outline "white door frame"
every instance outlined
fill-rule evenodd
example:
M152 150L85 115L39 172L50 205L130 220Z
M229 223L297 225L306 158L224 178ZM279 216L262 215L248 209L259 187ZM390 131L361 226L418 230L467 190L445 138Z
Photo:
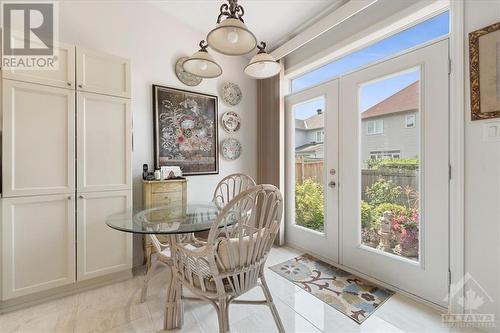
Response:
M399 56L417 49L446 39L450 39L450 59L451 63L450 84L450 110L454 110L449 116L450 126L450 162L452 170L451 182L449 186L450 196L450 217L449 235L450 277L451 284L459 282L464 277L464 258L465 254L464 241L464 156L465 136L464 131L465 121L464 117L465 101L464 41L463 36L463 30L464 4L460 2L451 2L450 15L451 28L449 36L442 37L403 51L386 58L354 70L343 75L335 77L328 81L316 84L306 90L316 87L376 64ZM446 309L422 298L357 271L343 265L317 253L312 253L322 260L384 287L392 289L408 297L441 311ZM463 309L456 305L452 308L451 301L447 308L453 313L463 313ZM287 167L286 162L282 171L285 175L285 189L289 189L287 174ZM296 244L284 243L299 250L306 250L301 246ZM286 136L287 126L285 126L285 147L287 147ZM285 207L288 207L288 199L285 199ZM287 152L284 160L288 160ZM288 221L288 217L285 211L285 217ZM289 85L291 80L286 80ZM285 99L291 95L285 95ZM338 245L341 246L341 240Z
M465 67L464 6L464 1L450 1L449 4L451 29L449 34L451 67L450 80L450 143L450 161L452 172L450 186L450 275L451 283L458 283L465 273L465 233L464 206L465 200L464 195L465 137ZM463 309L455 302L454 307L450 301L449 310L453 313L463 313ZM291 84L291 76L287 75L285 83ZM425 17L434 15L438 12L430 12ZM300 72L305 72L308 68L301 67ZM295 71L293 77L298 75L299 71ZM286 172L284 167L281 172ZM344 53L350 53L350 49Z
M450 164L451 168L450 191L450 223L449 227L450 279L450 284L457 284L465 275L465 202L465 97L465 63L464 6L464 1L450 1L450 21L451 25L450 34L450 73L449 77L450 105ZM448 308L450 313L460 314L464 312L464 308L450 298ZM459 291L463 297L464 290Z

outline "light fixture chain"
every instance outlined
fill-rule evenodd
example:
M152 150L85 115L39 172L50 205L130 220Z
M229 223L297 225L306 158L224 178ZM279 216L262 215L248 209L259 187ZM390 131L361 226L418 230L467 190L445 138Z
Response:
M224 16L228 18L232 18L237 19L244 23L243 17L244 15L244 10L242 6L238 5L238 1L236 0L228 0L229 4L223 3L220 8L220 13L218 16L217 20L217 24L219 24Z

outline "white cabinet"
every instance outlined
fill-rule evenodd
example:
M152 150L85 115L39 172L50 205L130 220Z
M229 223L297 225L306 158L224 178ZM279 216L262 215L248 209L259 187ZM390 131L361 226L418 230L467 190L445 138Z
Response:
M54 43L54 54L57 58L57 61L53 62L55 66L49 70L21 70L13 68L11 69L3 69L3 78L16 80L35 83L57 87L72 89L75 89L75 47L76 46L62 43Z
M77 124L78 150L77 157L78 165L77 188L79 192L102 191L132 189L131 163L132 141L132 119L129 99L83 92L78 92L77 101L78 117Z
M132 235L113 230L105 224L108 215L131 209L132 189L131 158L132 150L132 117L130 105L130 69L128 60L58 43L61 68L55 71L4 71L2 81L2 157L1 242L1 299L6 300L121 271L129 270L132 266Z
M77 216L77 250L78 254L77 275L77 280L83 280L131 268L132 264L132 235L112 229L105 224L107 217L111 214L122 212L131 208L131 191L118 191L87 193L78 195Z
M2 199L2 260L3 264L2 279L2 299L8 299L72 283L75 281L75 207L74 196L66 195L50 195L48 196L38 196Z
M41 85L10 80L3 80L3 140L2 144L3 152L3 197L46 194L67 193L75 192L75 92L71 90L51 87Z
M130 98L130 60L93 51L77 47L76 55L77 63L77 90L109 95Z

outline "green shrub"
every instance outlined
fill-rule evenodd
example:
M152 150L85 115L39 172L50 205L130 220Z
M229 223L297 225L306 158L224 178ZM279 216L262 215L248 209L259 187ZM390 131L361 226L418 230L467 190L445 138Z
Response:
M318 231L323 231L324 223L324 201L323 186L310 179L306 179L302 184L296 184L295 191L296 224Z
M372 228L373 218L374 218L372 209L373 210L372 206L364 201L361 201L361 223L363 228Z
M374 217L379 221L385 211L391 211L395 217L402 215L407 216L408 212L406 207L401 205L390 203L382 203L375 208L375 212Z
M373 206L377 206L383 203L395 203L396 199L402 194L402 188L396 185L391 181L386 180L380 177L377 181L370 186L366 188L366 195L368 199L369 204Z
M383 169L400 170L417 170L419 167L419 159L381 159L373 160L372 159L365 161L365 162L368 169L377 170Z

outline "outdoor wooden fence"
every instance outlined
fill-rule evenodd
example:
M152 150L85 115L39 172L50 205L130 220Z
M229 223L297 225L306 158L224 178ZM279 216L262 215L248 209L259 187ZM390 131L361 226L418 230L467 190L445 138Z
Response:
M414 170L377 170L363 169L361 172L362 200L367 200L366 195L366 188L372 186L380 178L382 178L404 188L409 187L418 191L418 185L419 181L418 176L418 172ZM296 161L295 169L296 183L301 184L304 180L309 179L319 183L324 183L324 164L322 160L307 160L299 158ZM406 205L407 198L403 191L402 195L397 200L399 204Z

